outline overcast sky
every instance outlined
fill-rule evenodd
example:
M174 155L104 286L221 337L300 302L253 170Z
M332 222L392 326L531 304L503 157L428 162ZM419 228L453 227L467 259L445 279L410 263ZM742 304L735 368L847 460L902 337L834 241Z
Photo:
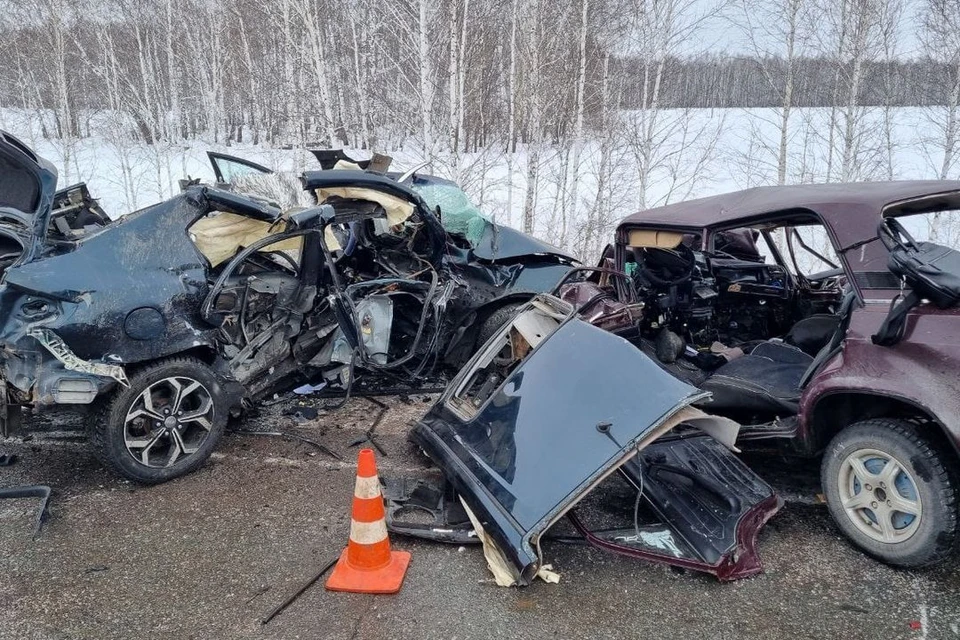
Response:
M727 53L733 55L743 54L748 55L752 53L748 44L737 31L733 23L742 14L738 0L727 1L721 0L695 0L704 16L713 13L717 7L725 7L720 15L709 17L703 26L701 36L688 43L684 51L689 54L708 53ZM904 0L903 19L900 24L899 39L899 49L903 58L918 58L924 55L917 33L918 27L918 12L920 3L915 0Z

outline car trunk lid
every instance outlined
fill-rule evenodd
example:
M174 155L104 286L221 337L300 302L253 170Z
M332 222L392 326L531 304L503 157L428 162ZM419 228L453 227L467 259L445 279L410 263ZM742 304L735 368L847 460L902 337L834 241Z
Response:
M14 235L25 241L23 261L32 260L39 252L44 240L56 189L57 172L52 164L36 155L18 139L6 132L0 130L0 224L7 235Z

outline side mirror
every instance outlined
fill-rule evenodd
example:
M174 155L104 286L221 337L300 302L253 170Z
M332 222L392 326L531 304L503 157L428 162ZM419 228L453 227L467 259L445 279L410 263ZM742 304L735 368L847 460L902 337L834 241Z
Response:
M178 184L181 192L186 190L188 187L200 184L200 179L195 179L188 176L187 178L178 180Z
M288 219L288 231L315 228L327 225L334 220L335 215L334 208L329 205L318 205L290 215Z

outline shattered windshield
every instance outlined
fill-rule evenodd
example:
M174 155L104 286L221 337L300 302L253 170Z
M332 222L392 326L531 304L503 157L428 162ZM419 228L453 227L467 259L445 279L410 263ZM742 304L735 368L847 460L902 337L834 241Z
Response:
M435 210L439 205L441 224L448 233L464 236L472 247L476 247L480 242L489 221L471 201L467 195L455 184L433 183L419 184L415 183L411 186L423 199L431 210Z

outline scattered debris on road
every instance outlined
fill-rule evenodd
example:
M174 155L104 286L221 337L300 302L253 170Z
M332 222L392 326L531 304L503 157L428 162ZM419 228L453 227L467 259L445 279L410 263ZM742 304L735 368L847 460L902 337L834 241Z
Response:
M38 498L40 502L39 508L36 516L33 536L35 540L40 535L43 524L49 516L49 500L52 492L50 486L40 485L27 486L4 488L0 488L0 499Z

